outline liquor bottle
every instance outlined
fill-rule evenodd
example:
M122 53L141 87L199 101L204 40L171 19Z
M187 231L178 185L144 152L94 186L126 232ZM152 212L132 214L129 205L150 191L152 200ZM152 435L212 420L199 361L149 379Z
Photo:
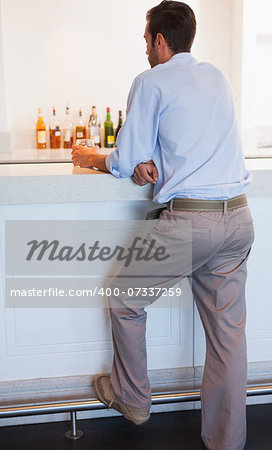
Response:
M82 115L82 109L80 109L79 112L79 119L78 123L76 127L76 140L79 139L85 139L87 138L86 133L86 127L83 120Z
M39 149L46 149L47 147L46 128L46 126L42 116L42 110L40 107L38 110L38 119L36 125L36 148Z
M97 115L96 108L94 105L92 108L92 113L91 113L88 125L90 133L90 139L93 140L95 146L101 147L100 128L100 123Z
M71 148L73 144L73 125L70 116L70 111L69 107L66 107L66 116L63 125L63 147L66 148Z
M106 121L104 123L104 146L107 148L113 148L114 146L114 134L113 123L111 120L110 112L110 108L108 106L107 111Z
M61 145L61 136L60 127L58 123L57 124L56 111L54 107L53 108L53 113L49 129L50 135L50 148L53 149L60 149Z
M116 142L118 134L123 124L122 111L119 110L119 120L118 125L116 131L115 138L115 142Z

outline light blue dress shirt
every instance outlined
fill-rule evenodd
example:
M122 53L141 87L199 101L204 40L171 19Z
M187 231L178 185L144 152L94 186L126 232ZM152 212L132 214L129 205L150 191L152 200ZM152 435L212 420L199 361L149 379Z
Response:
M165 203L175 197L202 199L220 199L225 200L243 193L251 178L250 172L246 170L236 115L234 95L228 81L221 71L210 64L197 61L190 53L180 53L175 55L168 61L142 73L134 80L128 97L127 118L118 135L117 148L106 159L106 166L113 175L120 178L132 176L136 165L152 158L159 172L159 179L154 188L154 202Z

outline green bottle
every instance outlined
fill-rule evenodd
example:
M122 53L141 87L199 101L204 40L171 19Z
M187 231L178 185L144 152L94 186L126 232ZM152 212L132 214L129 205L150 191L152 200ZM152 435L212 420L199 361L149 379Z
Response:
M114 134L113 123L111 120L110 112L110 108L108 107L107 107L107 115L106 120L104 123L104 135L105 133L104 146L107 148L113 148L114 146Z

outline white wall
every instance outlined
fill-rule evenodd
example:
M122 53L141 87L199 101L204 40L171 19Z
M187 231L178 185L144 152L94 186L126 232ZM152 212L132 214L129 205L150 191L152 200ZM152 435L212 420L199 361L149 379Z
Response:
M272 53L272 27L271 23L272 9L272 4L271 0L262 0L258 2L257 14L255 14L257 39L256 40L257 55L256 62L255 100L256 108L255 122L257 126L271 126L271 137L272 135L272 104L271 100L272 96L272 88L271 84L272 72L272 61L271 57ZM272 136L270 142L272 145Z
M242 122L244 128L251 129L259 125L268 126L272 125L272 118L271 98L272 92L271 87L272 65L271 57L272 49L272 28L271 24L272 6L271 0L260 0L257 2L254 0L244 0L244 11L243 15L244 23L242 63L243 64L242 79Z
M242 103L241 105L242 87L242 73L243 41L243 15L244 11L243 6L243 0L232 0L232 50L231 54L232 60L232 73L231 75L232 85L236 95L237 101L237 108L239 117L241 120Z
M244 145L248 155L255 155L272 156L272 116L271 99L272 91L271 87L272 67L271 57L272 47L272 29L271 25L272 3L270 0L236 0L243 3L243 24L241 62L241 125L243 132ZM271 148L260 149L256 146L262 142Z
M8 151L10 147L10 142L7 123L7 115L6 92L5 85L4 68L3 45L3 37L2 14L2 0L0 0L0 152L2 148L6 148Z
M7 124L6 117L6 109L5 88L4 71L3 50L3 37L2 39L3 30L1 26L2 22L1 5L1 0L0 1L0 133L4 131L6 131Z
M62 116L68 103L74 115L81 106L87 116L92 105L96 105L104 121L106 106L111 106L115 124L117 120L118 109L125 110L127 95L133 78L139 73L149 68L145 52L145 43L143 38L146 11L157 3L153 0L102 0L98 1L94 0L2 0L3 41L7 104L7 122L13 138L12 143L13 147L29 147L35 144L33 130L36 120L37 107L43 106L46 122L50 116L52 105ZM231 54L232 0L191 0L187 2L194 8L198 22L198 33L193 51L198 58L215 64L231 78ZM30 134L22 130L32 130Z

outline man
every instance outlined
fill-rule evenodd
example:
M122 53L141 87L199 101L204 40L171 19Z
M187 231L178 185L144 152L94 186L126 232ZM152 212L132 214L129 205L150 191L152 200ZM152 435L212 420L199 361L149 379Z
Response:
M224 75L210 64L198 62L190 53L196 30L195 16L190 7L183 2L165 1L148 11L145 37L151 69L138 76L134 81L129 95L127 119L118 137L117 148L107 158L94 149L88 150L73 146L73 163L85 167L95 166L118 177L132 177L138 185L154 183L154 200L160 204L167 204L167 208L162 212L158 223L147 237L147 241L155 240L166 248L171 262L132 262L129 275L135 274L135 278L127 276L127 269L123 269L112 283L112 287L119 287L122 294L127 288L163 286L169 288L185 276L191 277L193 293L205 331L206 341L206 360L201 391L202 411L202 438L208 450L243 450L246 438L246 417L245 413L247 372L245 329L246 312L245 299L246 263L254 237L253 226L244 191L250 180L250 174L245 168L235 112L233 93ZM130 299L125 293L110 299L114 353L114 359L111 375L98 376L95 382L98 399L119 411L129 420L137 424L145 423L149 417L151 391L147 373L145 334L146 314L144 308L155 300L152 296Z

